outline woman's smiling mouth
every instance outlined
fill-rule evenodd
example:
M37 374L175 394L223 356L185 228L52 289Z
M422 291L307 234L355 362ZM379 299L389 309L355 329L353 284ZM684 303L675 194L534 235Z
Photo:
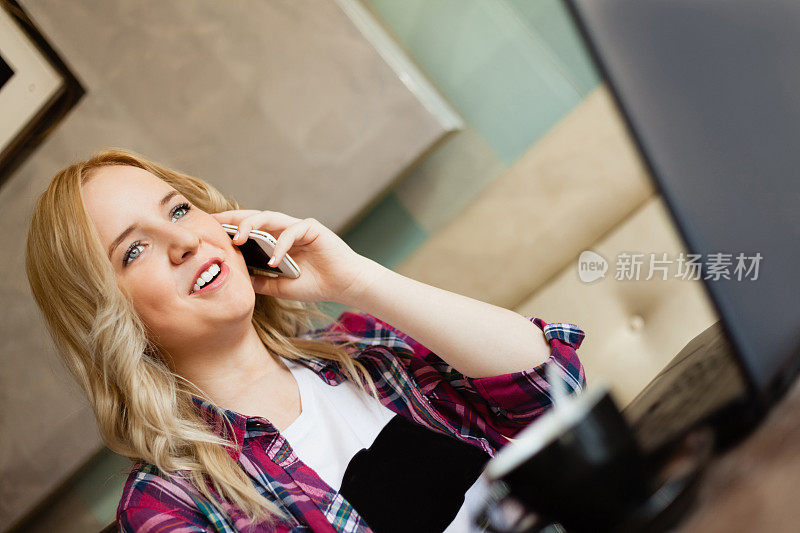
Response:
M223 263L221 259L215 257L206 262L199 270L196 276L194 284L189 293L190 295L197 294L203 294L214 290L222 285L226 280L230 270L227 264Z

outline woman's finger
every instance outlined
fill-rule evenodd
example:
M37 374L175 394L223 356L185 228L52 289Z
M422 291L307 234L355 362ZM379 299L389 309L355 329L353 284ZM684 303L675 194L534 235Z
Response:
M273 255L269 263L272 267L278 265L285 255L295 244L302 245L312 242L319 234L319 229L315 227L316 220L312 218L308 218L299 221L290 226L283 231L278 238Z
M220 224L229 224L238 225L240 221L249 216L259 213L261 212L257 210L229 210L211 214Z
M250 232L253 228L277 233L281 232L290 225L301 220L286 214L274 211L256 211L256 212L240 220L238 224L238 234L234 239L234 243L238 245L244 243L247 239Z

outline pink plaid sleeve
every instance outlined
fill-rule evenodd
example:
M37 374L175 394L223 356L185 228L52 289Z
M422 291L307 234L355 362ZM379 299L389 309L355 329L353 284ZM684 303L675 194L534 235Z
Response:
M546 378L548 366L555 365L569 393L579 393L585 386L586 382L584 369L576 352L586 334L574 324L559 323L547 324L542 320L534 317L525 317L542 329L551 349L550 356L544 363L527 370L495 376L475 379L465 378L487 401L491 408L508 422L518 427L524 427L551 405L550 386Z
M586 385L584 369L576 352L586 335L577 325L565 323L548 324L539 318L525 317L542 330L551 350L549 358L541 364L526 370L483 378L471 378L463 375L425 346L395 327L368 314L346 312L342 316L347 331L356 332L364 346L380 343L391 347L438 409L455 421L467 414L460 405L467 403L504 437L512 437L551 406L550 387L546 379L547 367L554 364L568 391L573 394L581 391Z
M211 532L212 530L189 521L178 513L142 507L126 508L117 519L121 526L120 531L142 533L184 533Z

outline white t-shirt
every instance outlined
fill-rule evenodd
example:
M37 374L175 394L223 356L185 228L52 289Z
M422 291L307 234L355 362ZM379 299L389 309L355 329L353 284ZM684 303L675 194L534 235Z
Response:
M284 360L298 384L301 402L301 413L297 419L281 432L299 458L319 475L330 486L339 492L349 462L357 452L372 445L381 430L396 414L391 410L350 382L345 381L336 386L329 386L311 369L288 360ZM481 476L464 494L465 500L452 523L446 528L445 533L459 533L480 531L472 522L473 514L486 496L487 490L483 480Z

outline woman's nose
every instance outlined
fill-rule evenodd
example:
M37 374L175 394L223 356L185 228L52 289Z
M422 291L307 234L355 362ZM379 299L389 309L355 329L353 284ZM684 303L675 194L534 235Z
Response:
M174 225L173 229L169 233L169 252L171 261L176 264L180 264L196 254L200 244L200 238L198 234L191 230Z

